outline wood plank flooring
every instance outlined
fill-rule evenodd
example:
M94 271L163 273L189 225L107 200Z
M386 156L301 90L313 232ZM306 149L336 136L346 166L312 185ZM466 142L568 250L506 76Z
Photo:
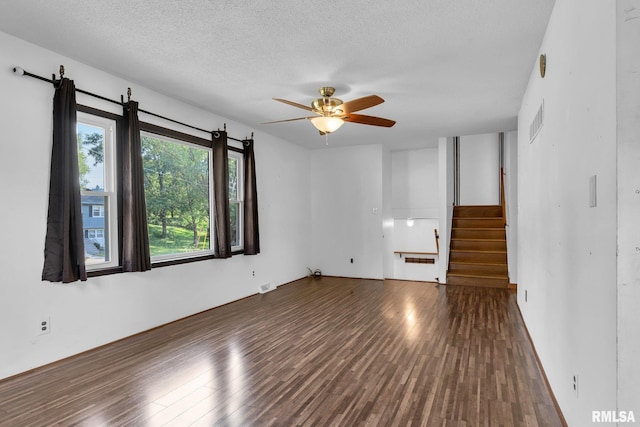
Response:
M542 378L515 303L515 295L496 289L439 286L429 283L327 278L303 279L266 294L253 296L109 345L11 379L0 382L0 426L294 426L298 425L337 426L558 426L562 425Z

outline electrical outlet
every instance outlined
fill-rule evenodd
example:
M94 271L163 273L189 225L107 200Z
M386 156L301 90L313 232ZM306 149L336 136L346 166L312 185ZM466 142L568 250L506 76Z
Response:
M255 277L255 271L252 271L252 277Z
M577 399L579 396L579 381L578 374L574 374L572 378L572 385L574 394Z
M49 316L42 318L42 319L39 323L39 327L38 334L40 335L49 334L51 330L51 324L50 317Z

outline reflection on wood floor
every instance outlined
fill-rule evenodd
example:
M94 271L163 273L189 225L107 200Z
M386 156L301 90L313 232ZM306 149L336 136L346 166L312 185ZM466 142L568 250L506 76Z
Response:
M85 426L233 426L356 425L493 426L555 426L561 424L539 370L515 302L515 296L503 290L440 286L430 283L329 278L300 280L263 295L256 295L74 357L0 383L0 426L80 425Z

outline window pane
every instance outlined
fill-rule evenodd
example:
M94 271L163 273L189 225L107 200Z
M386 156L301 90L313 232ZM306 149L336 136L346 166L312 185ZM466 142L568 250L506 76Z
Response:
M240 235L239 230L240 223L239 208L239 203L235 202L230 202L229 208L230 210L231 239L231 247L238 247L240 244L239 239Z
M104 212L104 205L107 201L107 197L94 195L81 195L81 206L84 234L85 260L86 265L91 265L104 263L110 261L107 249L108 243L105 239L105 231L106 219L104 215L89 215L90 209L95 213L98 206L100 207L102 212Z
M229 173L229 200L238 200L238 158L229 157L228 161Z
M104 217L104 206L102 205L92 205L92 212L91 216L96 217Z
M104 191L105 187L104 168L104 146L105 132L104 128L78 123L77 127L78 141L78 153L79 173L81 189L85 191Z
M117 209L114 177L115 155L115 122L110 119L83 113L78 113L77 132L79 178L81 189L81 211L82 215L85 255L85 263L89 269L97 269L117 265L118 258L117 241L117 228L116 213Z
M145 178L145 192L151 256L154 257L206 251L210 250L209 150L172 141L156 135L142 134L142 148Z
M232 250L238 250L242 249L242 198L242 155L234 151L229 151L229 201L231 236L231 244Z

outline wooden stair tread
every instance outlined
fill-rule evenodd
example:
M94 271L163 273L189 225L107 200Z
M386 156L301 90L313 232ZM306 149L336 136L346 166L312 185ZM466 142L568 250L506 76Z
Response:
M456 252L456 253L460 252L481 253L498 253L502 254L508 252L505 250L484 250L464 249L450 249L450 252Z
M492 205L458 205L454 206L454 210L457 211L466 211L494 209L498 209L499 207L501 210L501 205L496 205L490 204Z
M467 242L471 241L484 242L503 242L506 240L504 239L484 238L463 238L455 237L457 238L452 238L449 240L454 241L463 241Z
M499 205L477 205L473 206L454 206L454 217L480 216L503 216L502 207Z
M502 279L507 280L509 276L505 275L494 275L488 274L490 275L479 274L463 273L449 272L446 276L452 277L456 277L477 278L481 278Z
M505 263L490 263L484 262L466 261L455 261L452 263L458 264L473 265L492 266L503 266L507 264Z
M502 227L452 227L452 230L497 230L501 230L504 228Z
M454 219L474 220L484 220L488 219L491 220L502 219L502 216L478 216L476 217L454 217Z

